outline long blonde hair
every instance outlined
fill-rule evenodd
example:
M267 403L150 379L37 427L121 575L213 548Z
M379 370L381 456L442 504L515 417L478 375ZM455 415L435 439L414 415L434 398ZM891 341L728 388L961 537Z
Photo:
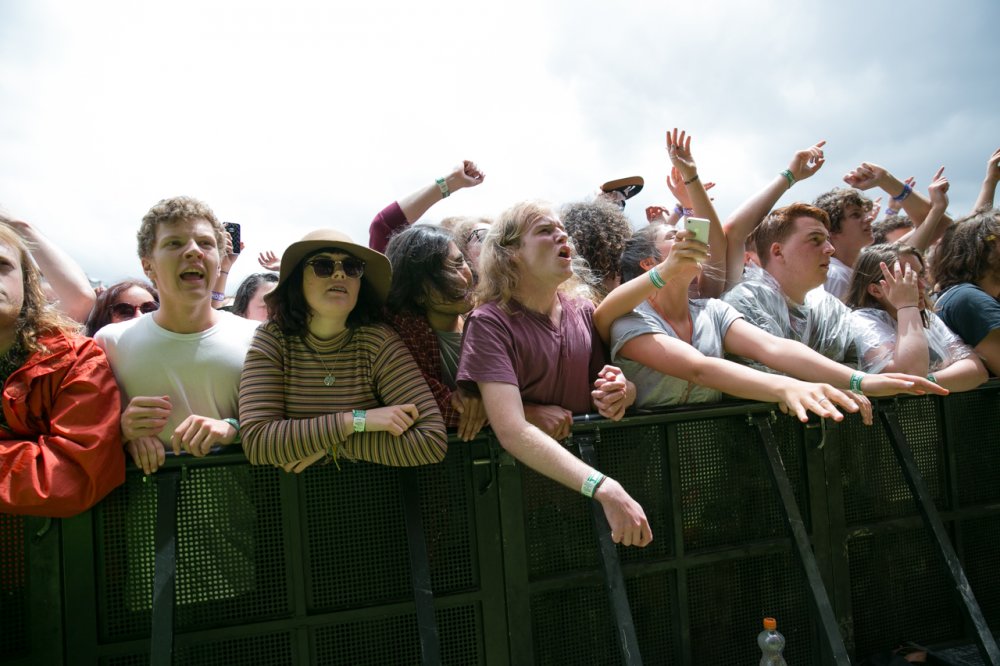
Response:
M80 331L80 325L64 315L48 302L41 285L41 276L30 254L28 247L17 232L7 224L0 223L0 243L7 245L17 253L21 264L23 295L23 302L15 327L15 344L19 344L30 353L46 350L44 346L38 339L39 335L49 332L76 333Z
M540 219L547 216L558 217L553 209L543 202L531 201L519 203L504 211L491 226L483 242L479 262L479 282L476 293L477 303L495 302L504 310L509 312L509 303L514 297L520 276L516 260L525 232ZM574 249L572 267L574 276L561 285L559 290L574 297L593 300L594 296L592 286L593 276L584 259L578 256Z

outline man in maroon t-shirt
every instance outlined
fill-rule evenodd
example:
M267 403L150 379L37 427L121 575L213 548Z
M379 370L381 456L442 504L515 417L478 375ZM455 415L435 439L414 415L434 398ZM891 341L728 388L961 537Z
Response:
M564 227L552 209L524 202L503 213L487 234L480 258L480 305L466 321L457 383L480 393L490 422L502 446L521 462L558 482L600 502L611 527L613 540L628 545L646 546L653 537L642 507L616 482L575 457L556 440L568 436L573 414L597 411L605 417L619 420L635 398L634 387L615 366L605 365L606 355L591 325L592 303L573 299L560 290L574 280L572 247ZM597 377L591 391L590 377Z

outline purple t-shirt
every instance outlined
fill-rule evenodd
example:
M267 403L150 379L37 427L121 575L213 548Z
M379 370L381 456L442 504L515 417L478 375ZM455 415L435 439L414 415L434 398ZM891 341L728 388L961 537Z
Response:
M496 303L489 303L477 308L465 322L461 356L457 377L458 385L478 393L475 382L500 382L518 386L523 402L528 403L558 405L576 414L585 414L593 411L590 394L592 382L607 361L607 354L592 324L593 305L589 302L573 300L560 294L562 314L560 325L555 328L547 316L527 310L516 301L510 302L511 314L507 314Z

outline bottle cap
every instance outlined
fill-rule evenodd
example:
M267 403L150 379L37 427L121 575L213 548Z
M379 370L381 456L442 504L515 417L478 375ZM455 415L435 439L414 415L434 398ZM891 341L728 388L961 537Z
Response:
M776 622L775 618L768 617L763 619L763 626L765 630L772 631L776 630Z

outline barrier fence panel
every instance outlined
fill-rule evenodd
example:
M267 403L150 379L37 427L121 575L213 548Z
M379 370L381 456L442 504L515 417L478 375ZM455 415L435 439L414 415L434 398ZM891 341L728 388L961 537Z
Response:
M630 656L619 644L622 599L612 605L594 531L591 501L517 464L486 432L471 444L453 440L443 464L415 469L405 508L418 504L427 564L422 591L429 571L434 621L418 621L399 470L349 461L310 468L300 475L248 465L238 452L168 460L167 468L179 471L173 664L417 664L437 647L445 664L626 664ZM796 549L751 416L771 414L774 405L727 403L715 406L630 417L622 422L590 421L574 426L574 436L592 440L598 468L616 479L643 505L656 538L646 549L616 547L638 648L635 663L709 666L756 662L761 617L775 616L787 640L786 657L793 664L834 664L820 619ZM853 659L910 641L928 644L968 641L973 637L882 426L864 427L857 416L807 427L780 414L769 425L840 633ZM0 514L0 662L7 664L148 664L151 660L156 518L160 485L131 469L124 485L91 511L72 519L49 521ZM902 398L891 402L915 461L989 627L1000 630L1000 422L1000 382L947 398Z

